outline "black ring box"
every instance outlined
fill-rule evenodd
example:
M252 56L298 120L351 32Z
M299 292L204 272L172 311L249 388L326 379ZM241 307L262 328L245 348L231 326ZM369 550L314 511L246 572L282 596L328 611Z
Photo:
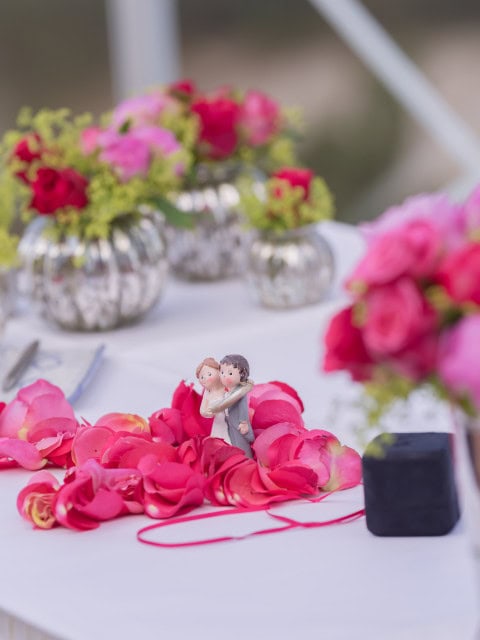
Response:
M435 536L447 534L454 526L460 515L454 475L452 448L452 434L433 432L401 433L380 434L368 445L362 458L363 478L367 528L374 534L380 536Z

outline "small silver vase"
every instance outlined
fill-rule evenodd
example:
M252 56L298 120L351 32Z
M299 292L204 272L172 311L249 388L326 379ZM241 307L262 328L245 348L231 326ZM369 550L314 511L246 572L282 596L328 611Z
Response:
M240 165L221 163L217 165L201 165L197 167L192 186L178 194L175 200L176 207L192 216L193 229L182 229L169 226L167 230L169 262L173 272L180 278L192 281L214 281L236 276L244 272L249 233L245 228L244 219L239 209L240 197L235 181L244 170ZM255 179L260 180L264 177L255 172Z
M163 290L168 270L165 241L163 235L163 219L158 213L148 212L139 219L133 219L113 227L108 239L84 240L71 236L58 240L48 233L53 221L45 218L37 218L27 227L19 246L21 263L20 286L22 292L30 296L42 314L65 329L90 331L111 329L133 321L144 315L158 300Z
M321 300L327 293L334 275L334 257L329 245L318 231L314 224L281 232L259 232L256 238L251 244L249 252L247 280L255 298L262 304L268 307L282 309L298 307L315 303Z

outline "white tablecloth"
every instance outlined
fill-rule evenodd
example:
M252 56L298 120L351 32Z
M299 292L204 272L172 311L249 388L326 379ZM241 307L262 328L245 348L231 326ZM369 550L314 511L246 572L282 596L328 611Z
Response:
M135 540L137 530L153 521L141 515L103 523L97 531L78 533L60 528L45 532L33 530L16 512L15 498L32 473L15 470L0 474L0 556L1 560L0 607L4 612L5 630L15 617L51 635L70 640L184 639L192 637L215 639L315 637L328 639L431 640L468 639L473 633L476 610L473 564L461 522L450 535L436 538L378 538L369 533L363 520L324 529L300 530L207 547L168 550L144 546ZM295 387L305 402L306 426L331 429L347 444L360 448L352 428L360 424L363 416L355 405L359 391L341 374L326 376L319 371L320 337L331 314L343 302L339 283L363 250L360 238L354 228L333 223L322 226L335 252L339 269L331 297L325 303L296 311L274 312L255 306L242 282L198 285L171 282L162 301L141 324L100 335L62 333L27 313L12 320L4 338L15 341L38 337L47 344L106 345L105 360L94 381L75 406L78 415L94 422L103 413L122 410L147 416L160 407L169 405L171 394L181 378L193 378L195 367L205 356L239 352L249 359L255 382L280 379ZM299 518L322 520L358 509L363 501L360 487L342 493L316 505L296 503L279 508ZM245 531L265 526L265 514L257 514L162 530L162 539ZM448 421L441 412L414 408L415 424L401 424L402 429L448 429Z

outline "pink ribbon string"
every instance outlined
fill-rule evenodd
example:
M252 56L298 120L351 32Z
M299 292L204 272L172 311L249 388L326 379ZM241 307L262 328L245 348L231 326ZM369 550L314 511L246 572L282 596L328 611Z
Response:
M237 541L256 536L279 533L296 528L317 528L352 522L362 517L365 513L364 507L353 512L330 520L322 521L301 522L289 517L273 513L268 509L272 507L258 507L242 508L238 507L199 514L179 517L144 527L137 532L137 540L145 544L162 548L174 548L189 547L215 544L230 541ZM153 541L144 535L150 531L169 526L207 519L256 512L263 511L272 518L284 523L284 526L261 529L242 535L228 535L184 542L169 542ZM334 492L329 492L317 498L310 499L310 502L319 502Z

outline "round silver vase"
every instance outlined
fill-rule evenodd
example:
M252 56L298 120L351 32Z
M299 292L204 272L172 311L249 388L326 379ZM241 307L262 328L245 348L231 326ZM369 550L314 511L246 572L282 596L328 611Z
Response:
M334 273L334 258L329 245L318 231L314 224L282 232L259 232L250 247L249 254L247 280L254 297L265 306L278 309L294 308L319 302L328 292Z
M213 281L237 276L245 271L246 256L249 234L245 227L245 221L239 209L240 197L235 181L243 170L239 165L220 164L216 165L200 165L197 170L191 187L184 190L176 196L175 203L179 209L191 215L192 229L167 228L169 262L173 272L180 278L192 281ZM260 175L255 175L255 179L260 179Z
M20 276L20 289L31 298L42 314L65 329L86 331L105 330L135 321L146 313L158 300L163 290L168 270L165 241L163 237L163 218L155 213L147 213L139 219L135 218L113 227L108 239L81 240L73 235L57 240L49 232L52 221L45 218L37 218L27 228L18 248L22 265Z

